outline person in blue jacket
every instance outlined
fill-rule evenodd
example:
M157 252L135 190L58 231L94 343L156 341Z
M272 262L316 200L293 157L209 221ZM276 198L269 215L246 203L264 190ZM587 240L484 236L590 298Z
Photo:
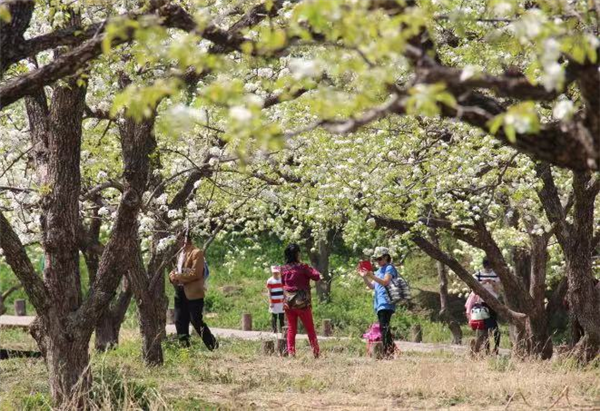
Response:
M391 256L388 248L384 247L376 247L373 258L377 263L379 267L375 272L360 269L359 273L368 287L374 290L374 309L377 315L380 326L384 351L386 356L393 356L395 348L390 327L391 318L396 309L395 305L391 302L386 289L392 279L398 277L398 273L391 260Z

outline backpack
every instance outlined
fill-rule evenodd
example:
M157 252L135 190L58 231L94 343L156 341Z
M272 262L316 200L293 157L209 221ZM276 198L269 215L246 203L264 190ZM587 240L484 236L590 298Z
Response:
M473 305L470 313L469 326L474 330L482 330L486 329L486 320L490 319L490 314L489 310L485 305L477 303Z
M388 299L392 304L396 304L404 302L409 302L411 298L410 291L410 287L407 281L402 277L398 273L397 277L391 279L390 283L385 288L388 295Z
M209 267L206 261L204 261L204 277L205 283L208 280L210 273Z
M205 259L204 264L204 270L203 274L204 280L204 288L206 292L208 285L207 283L209 278L210 272L209 267Z

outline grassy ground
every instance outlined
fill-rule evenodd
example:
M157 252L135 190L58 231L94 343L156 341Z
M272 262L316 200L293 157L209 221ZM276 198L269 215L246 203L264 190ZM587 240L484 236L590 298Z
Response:
M107 354L93 356L94 388L92 394L95 410L269 410L292 409L347 410L436 409L469 410L476 409L499 410L580 409L600 409L600 370L597 365L581 369L566 360L557 359L552 362L523 362L506 358L488 358L476 360L445 354L403 354L395 360L378 361L365 357L364 344L359 340L323 342L323 358L313 360L305 343L300 343L298 357L294 359L262 356L258 342L224 340L217 352L207 352L196 338L192 348L184 349L173 343L166 344L166 363L164 367L149 369L141 365L139 336L133 331L125 331L119 348ZM41 360L10 359L0 362L0 410L48 410L47 375ZM33 344L29 337L17 331L0 331L0 340L26 347Z

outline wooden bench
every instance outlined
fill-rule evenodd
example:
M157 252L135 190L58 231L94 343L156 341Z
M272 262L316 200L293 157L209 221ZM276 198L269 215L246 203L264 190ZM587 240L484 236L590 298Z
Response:
M33 322L35 318L34 316L20 316L6 315L2 315L0 318L0 328L13 328L28 329Z

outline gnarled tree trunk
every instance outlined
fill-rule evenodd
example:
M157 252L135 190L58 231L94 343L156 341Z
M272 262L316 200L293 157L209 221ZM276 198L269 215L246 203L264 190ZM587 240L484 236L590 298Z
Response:
M50 187L50 192L44 195L41 204L42 245L44 252L44 283L47 287L52 305L47 311L38 311L37 326L32 333L45 356L49 374L49 385L52 396L60 405L74 398L75 403L81 402L79 392L87 392L91 379L88 350L89 336L79 331L70 316L81 306L82 298L79 265L79 199L81 183L80 172L80 152L86 88L78 85L75 79L70 79L67 85L54 88L51 108L47 106L45 94L41 91L27 100L27 105L40 185Z
M448 278L447 268L440 260L435 260L439 281L440 303L440 310L439 314L442 320L447 323L452 335L452 344L462 345L462 330L459 324L451 316L449 311ZM440 248L439 239L437 233L434 229L430 229L430 236L432 244L436 247Z
M329 229L324 238L320 238L316 240L311 236L309 237L307 245L311 248L309 253L311 265L317 269L321 275L322 279L316 283L316 291L320 302L329 302L331 299L331 286L333 279L329 269L329 262L330 256L333 250L333 244L336 233L336 229Z
M575 200L573 208L573 224L571 232L563 247L565 257L568 280L568 298L570 310L574 313L577 320L583 329L585 334L578 344L578 350L583 360L588 360L597 355L600 351L600 295L598 290L595 286L594 278L592 272L592 243L594 231L594 204L596 193L591 191L587 186L591 180L588 173L574 173L574 190Z
M585 334L576 347L578 355L583 361L587 361L600 353L600 299L600 291L595 287L592 269L592 255L595 243L594 232L594 204L600 188L600 180L596 175L593 179L589 172L573 172L572 213L572 222L567 221L567 215L570 210L571 202L563 207L553 177L551 167L547 164L541 163L536 165L536 172L544 184L538 195L544 207L547 217L556 227L555 233L564 255L566 263L568 290L567 294L572 318L576 319L583 329Z
M120 293L111 303L104 314L100 319L95 330L95 346L96 350L102 352L113 348L117 346L119 342L119 338L120 330L129 306L132 296L132 292L126 276L122 281L122 289Z

